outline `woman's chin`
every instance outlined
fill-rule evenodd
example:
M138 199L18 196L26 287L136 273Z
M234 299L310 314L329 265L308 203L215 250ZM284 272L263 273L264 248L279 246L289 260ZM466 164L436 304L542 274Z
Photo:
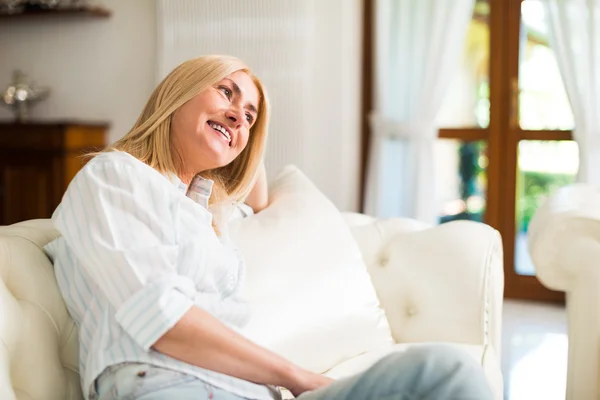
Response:
M229 148L225 149L212 149L213 151L208 155L207 155L210 160L210 164L213 165L213 169L223 167L231 163L232 161L230 153Z

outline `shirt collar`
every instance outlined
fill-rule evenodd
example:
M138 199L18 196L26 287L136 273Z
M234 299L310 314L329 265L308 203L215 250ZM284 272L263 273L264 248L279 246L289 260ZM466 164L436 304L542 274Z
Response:
M167 173L166 178L179 190L188 197L208 210L209 201L212 191L214 181L202 177L196 174L188 186L180 180L178 176L172 173Z

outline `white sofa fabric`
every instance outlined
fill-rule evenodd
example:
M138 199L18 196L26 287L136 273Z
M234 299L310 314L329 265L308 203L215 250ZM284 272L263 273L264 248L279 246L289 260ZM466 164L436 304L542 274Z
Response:
M498 400L502 399L502 381L499 359L503 279L501 241L496 231L482 224L458 222L430 228L413 220L378 220L358 214L343 214L361 250L381 304L388 318L396 345L350 358L325 373L336 378L359 372L390 352L400 351L423 342L443 342L462 347L481 363ZM77 330L66 309L56 284L51 264L41 249L57 235L48 220L35 220L0 228L0 399L5 400L73 400L82 398L77 372Z
M535 268L537 277L547 288L566 292L566 303L568 327L568 366L566 399L574 400L600 399L600 196L600 187L583 184L575 184L558 189L536 212L531 222L528 235L529 249Z

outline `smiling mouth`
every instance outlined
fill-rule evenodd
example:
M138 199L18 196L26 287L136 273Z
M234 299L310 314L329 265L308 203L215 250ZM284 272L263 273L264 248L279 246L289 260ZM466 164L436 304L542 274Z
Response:
M225 139L226 139L230 146L231 146L231 137L229 133L225 127L220 124L216 123L212 121L207 121L208 125L214 130L221 134L221 136Z

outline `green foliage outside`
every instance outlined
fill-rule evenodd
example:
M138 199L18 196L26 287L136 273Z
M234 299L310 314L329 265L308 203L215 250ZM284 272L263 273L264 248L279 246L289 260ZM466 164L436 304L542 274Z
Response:
M461 199L466 202L468 198L474 195L478 195L485 196L485 193L481 193L481 189L478 184L478 178L485 178L485 170L479 164L479 155L485 152L485 142L468 142L463 144L458 148L459 156L459 172L461 185L460 189ZM484 210L477 212L470 212L466 211L458 214L443 216L440 219L440 223L450 222L456 220L470 220L479 222L483 222L483 218Z
M571 174L549 173L534 171L521 171L517 178L516 226L519 231L526 232L530 222L537 209L549 195L559 188L575 181L575 177ZM485 173L484 169L479 166L478 161L479 154L484 151L483 144L475 142L462 144L459 149L460 160L459 171L461 182L461 198L466 201L470 196L479 194L485 196L485 193L480 193L477 183L478 176ZM470 220L483 222L483 211L475 213L466 211L459 214L440 217L440 223L456 220Z
M529 224L537 208L542 205L545 199L556 190L561 187L574 182L575 177L571 174L548 173L533 171L522 171L517 178L517 193L516 214L517 228L523 232L527 232Z

